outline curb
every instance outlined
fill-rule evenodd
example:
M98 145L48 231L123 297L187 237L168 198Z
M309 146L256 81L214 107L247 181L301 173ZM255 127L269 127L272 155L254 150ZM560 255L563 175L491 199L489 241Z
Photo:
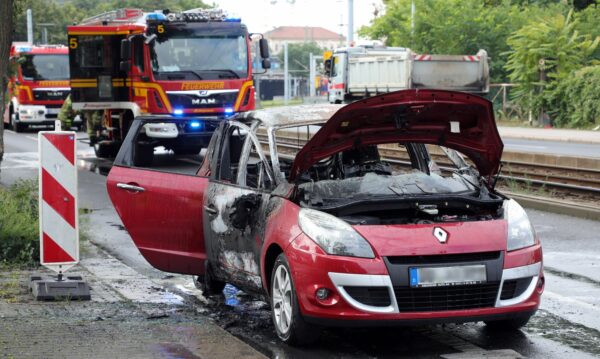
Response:
M600 208L571 202L560 201L547 198L539 197L508 192L503 192L503 193L519 202L523 207L535 209L543 211L572 216L592 220L600 220Z

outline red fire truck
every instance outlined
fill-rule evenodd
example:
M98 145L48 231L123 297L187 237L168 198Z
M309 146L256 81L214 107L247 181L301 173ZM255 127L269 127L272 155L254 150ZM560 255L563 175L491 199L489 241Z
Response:
M98 157L114 157L134 117L143 114L169 114L177 116L196 116L225 119L235 113L254 109L255 104L252 68L251 45L253 39L258 39L263 69L270 68L267 41L259 34L249 34L245 25L239 19L229 18L220 10L195 9L175 14L166 10L146 13L138 9L120 9L83 20L80 24L68 27L68 40L70 61L73 110L104 110L103 124L90 139Z
M20 43L16 42L11 45L9 63L17 69L9 79L8 87L10 103L3 117L4 124L19 132L32 125L54 125L54 122L65 99L69 94L69 63L67 47L59 45L32 45L28 43Z

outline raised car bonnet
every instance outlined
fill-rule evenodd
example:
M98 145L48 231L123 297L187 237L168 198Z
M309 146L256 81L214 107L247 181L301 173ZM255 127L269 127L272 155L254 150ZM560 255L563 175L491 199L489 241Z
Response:
M491 102L481 97L459 92L436 90L403 90L358 101L343 107L332 116L298 153L292 167L290 179L292 181L318 161L339 152L356 146L377 144L410 142L440 145L457 150L467 156L473 161L481 175L490 179L498 170L503 149L503 145L496 126Z

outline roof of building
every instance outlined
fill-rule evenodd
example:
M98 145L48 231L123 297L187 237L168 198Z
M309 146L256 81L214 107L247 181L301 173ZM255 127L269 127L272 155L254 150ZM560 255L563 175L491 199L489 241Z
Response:
M326 29L322 27L313 27L291 26L281 26L265 33L264 36L269 39L276 40L303 40L307 41L330 40L345 40L345 37L339 34Z

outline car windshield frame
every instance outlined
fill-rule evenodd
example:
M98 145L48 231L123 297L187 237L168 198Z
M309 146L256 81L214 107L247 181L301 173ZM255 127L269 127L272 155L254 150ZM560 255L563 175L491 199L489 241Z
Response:
M64 80L70 80L69 58L69 54L23 54L24 61L20 64L21 74L24 81ZM54 69L49 69L49 67L45 67L42 65L50 65L54 67ZM59 58L62 62L56 62Z

